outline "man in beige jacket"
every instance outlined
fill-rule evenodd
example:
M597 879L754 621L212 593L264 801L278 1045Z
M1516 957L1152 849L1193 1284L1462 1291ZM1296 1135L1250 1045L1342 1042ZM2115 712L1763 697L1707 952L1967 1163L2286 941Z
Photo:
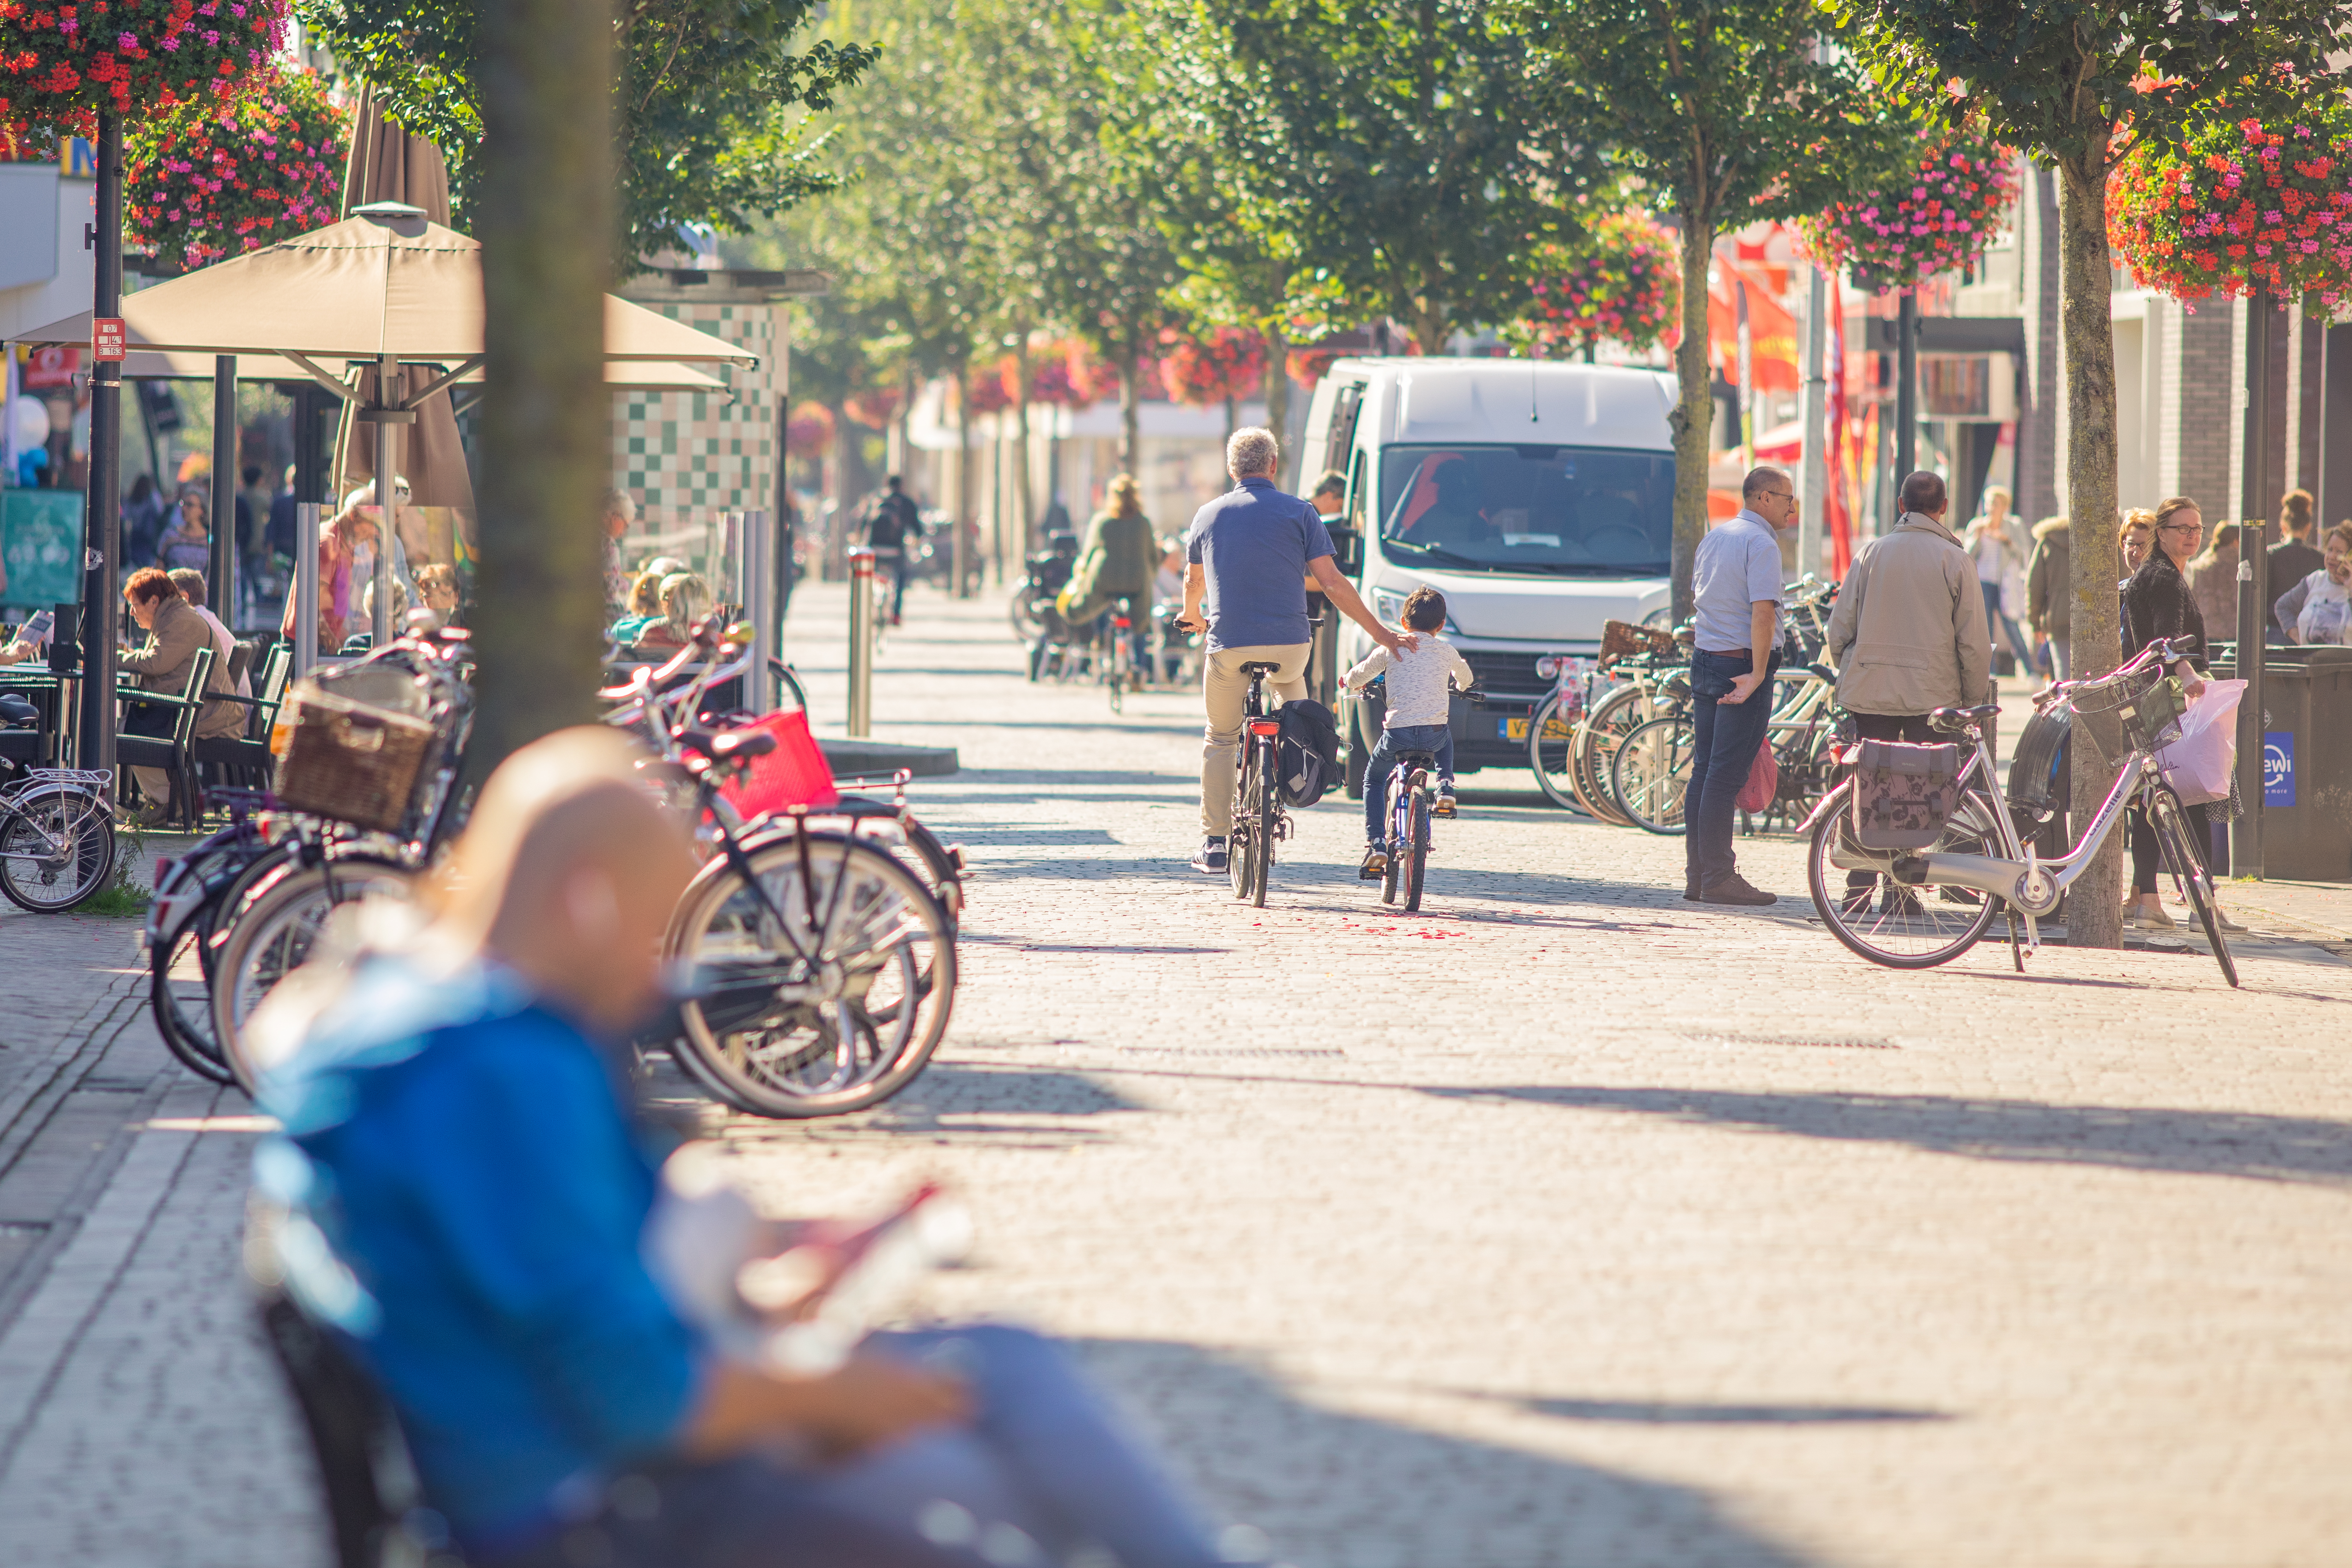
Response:
M1862 738L1931 745L1949 739L1930 730L1927 715L1937 707L1973 705L1991 700L1991 646L1985 603L1973 562L1944 521L1948 503L1944 480L1932 472L1918 471L1906 478L1899 491L1902 515L1892 531L1864 546L1841 587L1826 637L1828 651L1839 672L1838 695ZM1849 872L1849 889L1868 889L1876 879L1870 872Z

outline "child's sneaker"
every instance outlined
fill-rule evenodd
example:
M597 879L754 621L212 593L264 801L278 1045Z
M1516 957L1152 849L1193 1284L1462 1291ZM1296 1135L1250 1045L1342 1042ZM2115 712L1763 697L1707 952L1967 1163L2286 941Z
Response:
M1383 845L1369 843L1359 873L1360 880L1378 881L1384 878L1387 868L1387 854Z
M1455 795L1452 786L1441 784L1432 805L1432 815L1436 817L1452 818L1457 815Z

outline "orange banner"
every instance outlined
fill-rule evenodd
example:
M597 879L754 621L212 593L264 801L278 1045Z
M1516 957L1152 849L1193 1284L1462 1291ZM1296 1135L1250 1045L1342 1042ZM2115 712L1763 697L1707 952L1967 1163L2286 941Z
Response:
M1767 275L1768 270L1718 258L1716 263L1717 280L1709 289L1708 314L1711 357L1727 381L1738 382L1738 309L1734 293L1738 283L1746 282L1755 392L1792 394L1800 389L1798 331L1793 315L1780 304Z

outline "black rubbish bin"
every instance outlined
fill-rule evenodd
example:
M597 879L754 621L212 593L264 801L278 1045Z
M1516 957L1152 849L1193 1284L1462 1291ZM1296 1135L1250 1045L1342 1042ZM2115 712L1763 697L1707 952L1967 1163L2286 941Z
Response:
M2263 869L2266 876L2284 879L2352 882L2352 647L2270 647L2264 651ZM2215 675L2233 676L2234 662L2216 662Z

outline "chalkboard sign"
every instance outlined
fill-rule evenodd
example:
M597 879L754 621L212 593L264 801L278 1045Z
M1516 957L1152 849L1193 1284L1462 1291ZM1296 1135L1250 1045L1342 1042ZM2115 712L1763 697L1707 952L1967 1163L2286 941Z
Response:
M83 519L85 496L79 490L0 489L0 565L5 565L7 582L0 591L0 603L19 606L38 606L79 601L82 592Z

